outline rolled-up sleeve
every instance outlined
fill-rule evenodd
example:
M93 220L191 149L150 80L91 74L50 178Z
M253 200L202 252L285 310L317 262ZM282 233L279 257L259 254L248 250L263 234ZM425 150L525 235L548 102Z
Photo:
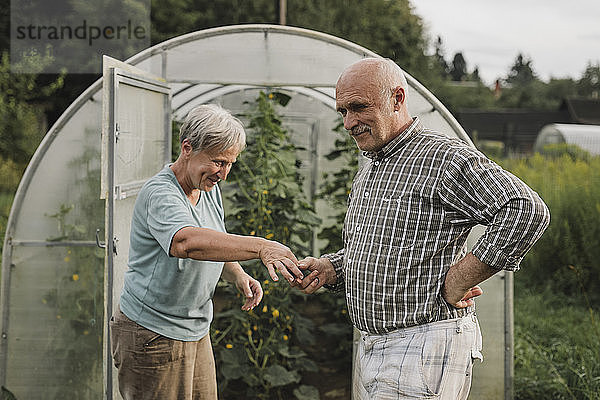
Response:
M321 257L326 258L332 263L336 274L337 279L335 284L329 285L325 285L326 288L333 291L339 291L343 289L345 285L345 277L343 261L345 252L343 248L335 253L326 254Z
M471 150L456 152L444 173L439 190L440 197L445 206L464 215L466 221L487 226L485 231L475 244L472 250L473 255L486 264L494 268L514 271L519 269L520 263L525 255L544 232L550 221L550 212L539 195L518 178L478 152Z

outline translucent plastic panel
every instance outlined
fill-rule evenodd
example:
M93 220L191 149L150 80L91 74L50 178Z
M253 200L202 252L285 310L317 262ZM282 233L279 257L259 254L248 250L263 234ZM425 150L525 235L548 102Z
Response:
M114 266L113 275L113 310L116 309L124 282L124 274L128 267L129 236L132 216L136 198L134 195L117 201L115 205L114 226L114 232L116 240L115 244L116 254L113 259Z
M120 83L117 92L117 114L116 119L118 126L118 136L115 151L115 185L119 186L128 183L144 181L155 174L163 167L166 144L165 135L165 94L123 83Z
M189 80L199 82L217 83L280 84L318 86L331 85L338 77L341 65L347 65L361 56L349 49L333 43L329 36L313 32L304 36L297 35L299 30L283 28L265 30L261 27L248 26L232 30L221 30L220 34L205 33L196 37L211 39L191 41L167 50L168 62L167 79L172 80ZM218 60L218 62L206 62L206 60ZM199 62L190 62L190 60L203 60Z
M14 247L9 296L10 311L7 334L8 346L6 378L5 386L20 399L38 400L71 399L85 400L102 398L102 333L103 311L103 251L94 247Z
M37 166L22 201L17 215L13 239L17 241L40 241L73 239L94 241L95 228L104 228L104 204L99 200L100 166L100 146L101 142L100 123L101 106L100 101L88 100L65 124L53 140Z

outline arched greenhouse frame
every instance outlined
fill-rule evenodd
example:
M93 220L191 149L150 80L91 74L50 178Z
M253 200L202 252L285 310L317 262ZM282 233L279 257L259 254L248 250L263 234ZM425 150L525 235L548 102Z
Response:
M253 100L259 91L275 89L292 97L283 114L284 125L293 133L293 141L308 150L301 157L307 192L314 194L322 172L336 167L323 157L333 146L336 121L334 84L343 68L364 57L380 57L368 49L330 35L298 28L268 25L240 25L198 31L160 43L132 57L124 63L105 61L104 75L77 98L50 129L31 160L17 191L7 225L2 258L0 365L0 384L21 399L75 398L80 399L119 399L107 336L107 315L112 314L121 288L127 253L129 217L138 187L171 157L171 121L181 121L191 107L215 101L237 114L243 114L245 102ZM484 283L486 292L477 305L484 335L485 363L475 368L472 398L506 399L512 394L512 274L502 272ZM451 114L424 86L408 75L410 113L420 116L425 126L474 144ZM317 211L327 213L325 206L317 204Z

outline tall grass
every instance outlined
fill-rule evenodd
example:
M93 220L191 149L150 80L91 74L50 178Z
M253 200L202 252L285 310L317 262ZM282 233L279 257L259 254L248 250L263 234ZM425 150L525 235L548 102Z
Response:
M595 400L600 399L600 339L597 320L592 316L597 313L587 306L574 304L572 300L549 289L541 292L525 288L526 282L516 284L515 297L515 398L519 400L546 400L576 399Z
M598 318L600 295L600 159L567 146L554 148L545 156L537 154L527 159L510 159L499 162L506 168L522 179L540 194L550 208L552 220L547 231L524 260L521 271L515 275L515 398L519 400L558 400L567 399L600 400L600 328Z

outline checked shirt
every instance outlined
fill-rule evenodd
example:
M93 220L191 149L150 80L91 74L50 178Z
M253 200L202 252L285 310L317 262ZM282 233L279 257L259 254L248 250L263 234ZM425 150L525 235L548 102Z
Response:
M377 334L431 322L461 317L473 309L455 309L442 299L441 292L447 270L466 254L466 239L472 227L478 224L488 227L472 249L473 254L481 261L498 270L517 270L524 255L542 234L549 222L549 211L538 195L519 179L461 141L423 128L418 118L414 118L412 125L377 153L364 153L367 158L354 179L343 229L344 248L334 254L325 255L333 264L338 279L335 286L344 288L350 317L354 325L362 331Z

